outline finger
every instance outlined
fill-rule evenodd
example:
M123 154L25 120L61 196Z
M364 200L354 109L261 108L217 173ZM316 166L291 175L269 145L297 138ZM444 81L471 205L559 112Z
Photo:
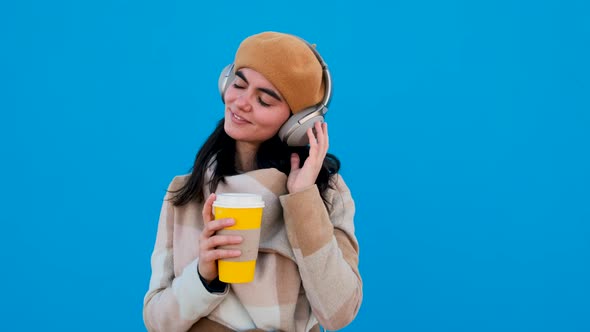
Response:
M214 219L214 215L212 213L212 205L215 200L216 196L215 193L211 193L205 202L204 205L202 213L203 219L205 223L205 225L210 221Z
M222 218L224 219L219 219L213 220L209 222L205 225L204 231L206 230L210 233L208 237L212 236L215 232L227 227L229 227L235 224L235 220L232 218Z
M211 248L215 248L221 246L229 245L238 244L242 243L243 239L242 236L234 235L215 235L210 238L208 242L208 246Z
M307 129L307 133L306 131L309 140L310 146L310 148L315 148L313 147L317 146L317 140L314 134L313 129L311 127ZM315 127L315 124L314 125Z
M205 226L199 237L199 245L201 252L215 249L218 245L231 244L235 244L234 240L235 241L240 241L239 244L242 241L241 236L228 236L216 235L216 232L227 227L231 226L235 224L235 220L230 218L225 218L209 221ZM227 243L223 241L230 241Z
M300 161L299 155L297 153L293 153L292 152L290 161L291 163L291 171L299 169Z
M203 260L208 262L212 262L220 259L238 257L241 255L241 251L236 249L226 250L228 249L217 249L213 250L210 250L205 253L204 254Z
M325 137L325 133L324 129L325 127L323 122L319 122L319 121L315 123L315 128L317 141L319 146L320 150L323 150L325 146L326 142Z
M313 159L317 156L317 152L318 147L317 140L313 132L313 128L309 128L308 127L307 132L309 143L309 152L308 159L306 159L306 163L310 158Z
M322 125L322 133L323 133L322 137L322 141L323 147L325 149L326 153L329 147L329 139L328 130L328 126L326 122L323 122Z

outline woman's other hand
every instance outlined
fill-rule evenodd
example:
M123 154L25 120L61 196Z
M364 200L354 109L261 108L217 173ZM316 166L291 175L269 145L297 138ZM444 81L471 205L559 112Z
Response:
M329 146L327 123L318 121L314 124L315 132L310 128L307 131L310 144L309 156L305 161L302 167L300 167L300 159L297 153L292 153L291 158L291 170L288 177L287 186L289 193L293 193L298 192L314 184L321 169Z

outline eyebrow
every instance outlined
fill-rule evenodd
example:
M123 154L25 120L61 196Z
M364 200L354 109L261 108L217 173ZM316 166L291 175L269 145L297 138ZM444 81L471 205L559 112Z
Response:
M283 101L282 100L276 92L270 89L260 87L256 89L269 95L279 101ZM248 84L250 84L249 83L242 71L238 70L235 75L239 77L243 80Z

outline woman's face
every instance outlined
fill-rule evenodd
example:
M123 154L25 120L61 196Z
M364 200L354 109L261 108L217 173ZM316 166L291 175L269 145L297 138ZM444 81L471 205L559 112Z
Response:
M242 68L237 71L235 80L231 82L225 93L225 121L224 128L226 133L236 141L240 141L259 144L273 137L287 120L291 113L287 103L277 90L263 75L252 69Z

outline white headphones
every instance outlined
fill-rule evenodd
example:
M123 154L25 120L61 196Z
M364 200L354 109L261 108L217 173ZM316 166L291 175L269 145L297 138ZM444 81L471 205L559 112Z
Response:
M326 63L316 49L306 41L300 38L303 41L308 45L313 52L320 63L322 68L325 91L324 96L321 102L313 106L304 109L290 117L280 129L278 133L279 138L290 146L304 146L308 144L309 140L306 133L308 128L313 128L315 122L324 122L324 116L327 111L332 92L332 88L331 77ZM222 100L224 100L224 94L229 84L235 79L234 68L233 63L223 69L218 81L218 85Z

